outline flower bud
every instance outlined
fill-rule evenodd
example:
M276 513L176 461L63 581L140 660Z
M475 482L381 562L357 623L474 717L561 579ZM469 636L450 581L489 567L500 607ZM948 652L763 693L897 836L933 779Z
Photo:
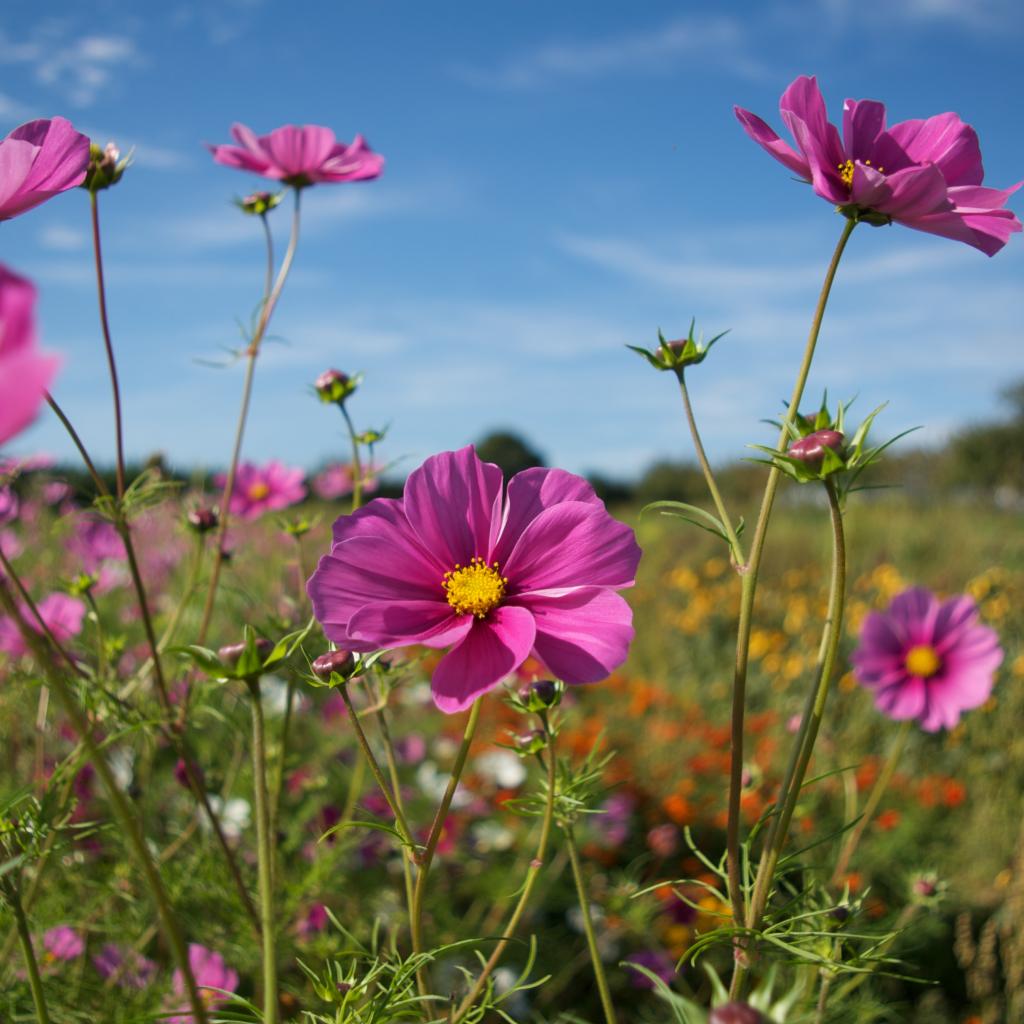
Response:
M173 770L174 778L182 788L190 789L189 774L188 767L185 762L184 758L179 758ZM192 776L196 779L198 785L203 786L203 777L201 768L193 762L190 767Z
M90 143L90 160L82 186L94 193L108 188L119 181L131 160L131 154L122 159L120 151L112 141L102 148L94 143Z
M558 684L551 680L537 680L520 688L518 696L529 712L538 712L555 706L560 702L561 694Z
M530 755L538 753L546 748L547 744L547 739L543 730L536 729L515 738L515 745L518 752L522 755Z
M190 509L186 516L189 526L199 534L205 534L217 528L219 521L218 513L212 508L204 508L199 507Z
M347 678L354 667L354 658L350 652L343 650L333 650L325 653L317 657L312 663L311 667L314 674L324 682L329 682L333 673Z
M314 386L322 402L330 404L341 404L358 388L358 380L350 377L346 374L336 369L328 369L319 375L314 382Z
M758 1010L746 1003L730 1002L712 1010L709 1019L709 1024L769 1024L768 1019Z
M845 436L836 430L822 429L809 434L793 442L787 450L788 456L801 462L812 469L820 467L824 460L826 449L830 449L834 452L840 452Z
M247 646L244 641L223 646L218 649L218 656L223 663L230 666L237 664ZM257 637L254 644L257 653L262 659L270 654L274 646L267 638Z
M241 199L235 200L237 206L246 214L263 216L280 203L283 197L283 192L273 193L266 191L257 191Z

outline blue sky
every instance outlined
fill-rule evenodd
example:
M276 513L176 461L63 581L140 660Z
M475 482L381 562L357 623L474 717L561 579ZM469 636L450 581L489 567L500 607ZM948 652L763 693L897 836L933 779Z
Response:
M241 388L241 364L212 368L202 361L226 361L260 294L263 255L259 226L230 205L260 180L213 164L201 143L225 141L235 119L262 133L286 122L326 124L345 140L360 131L388 162L379 181L308 189L299 255L260 365L245 455L309 466L346 453L337 416L309 396L309 382L328 365L367 376L350 409L361 427L392 425L385 453L410 468L433 451L462 445L495 426L519 430L556 465L633 476L654 458L690 456L674 385L623 347L683 334L692 315L708 334L732 328L710 359L688 377L709 451L718 461L741 457L788 394L822 273L842 224L831 208L748 141L731 113L735 102L778 124L777 98L793 76L816 72L835 118L845 96L883 99L893 121L954 109L980 132L988 185L1005 187L1023 178L1024 10L1013 0L821 0L807 3L519 2L514 4L310 2L289 6L243 0L149 4L93 2L8 10L0 34L0 128L37 116L65 115L97 141L136 147L136 162L119 186L101 197L112 325L124 383L128 453L163 451L177 464L224 464ZM992 260L963 245L899 228L860 228L854 234L826 323L810 394L858 395L862 410L890 401L879 427L889 434L921 423L923 440L935 444L960 424L999 415L998 389L1024 374L1024 242L1018 235ZM100 460L113 456L109 398L97 324L85 194L76 190L2 226L0 259L39 283L42 339L65 358L55 392ZM44 415L16 449L72 455L57 426ZM282 248L288 229L283 208L273 221Z

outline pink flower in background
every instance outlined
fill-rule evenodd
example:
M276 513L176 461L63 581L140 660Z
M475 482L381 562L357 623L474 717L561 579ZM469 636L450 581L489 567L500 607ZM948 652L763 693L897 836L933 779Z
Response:
M808 182L819 196L837 205L880 214L911 228L964 242L992 256L1023 226L1010 209L1004 208L1009 196L1020 187L1021 182L1005 190L982 187L983 169L977 134L954 113L943 113L924 120L909 120L887 128L885 106L876 100L845 100L842 139L837 128L828 121L824 101L814 77L800 76L786 89L779 103L782 119L795 139L797 151L787 144L759 117L736 106L735 113L749 136L784 166Z
M75 130L69 121L60 117L32 121L15 128L0 144L0 221L12 218L35 207L55 195L81 184L84 180L90 157L90 140Z
M66 925L61 925L46 932L43 937L43 945L46 952L46 959L52 962L57 960L66 961L76 959L84 952L85 945L81 935L74 929Z
M349 145L338 141L333 131L325 127L314 125L285 125L264 136L258 136L247 126L237 123L231 127L231 133L238 145L212 145L208 147L215 161L225 166L248 171L298 187L314 184L365 180L377 177L383 169L384 159L371 151L362 136L358 134Z
M328 466L314 477L311 484L314 493L323 500L335 500L351 494L354 488L352 468L350 464L339 463ZM363 466L363 476L362 489L365 494L374 493L379 487L377 476L379 469L376 465Z
M81 562L81 567L87 572L95 572L105 560L120 561L126 559L126 552L123 541L114 526L106 521L86 515L78 518L75 524L74 533L69 542L69 549Z
M963 594L942 602L925 588L913 588L896 596L886 611L869 613L862 627L859 645L851 657L858 682L874 691L876 707L894 720L917 719L924 730L931 732L957 725L962 711L980 706L991 694L995 672L1004 657L995 631L979 623L976 605L971 598Z
M52 593L36 604L41 618L49 630L62 645L81 631L86 609L85 605L81 600L62 593ZM5 616L0 619L0 649L15 657L25 656L28 650L17 623L9 617ZM25 623L38 633L42 632L37 621L27 607L22 606L20 610Z
M306 497L305 476L303 469L286 467L278 461L272 461L263 466L246 463L241 464L238 468L229 508L231 514L247 520L254 520L267 512L283 509L301 501ZM214 478L217 485L223 487L226 481L225 475L221 474Z
M598 682L624 661L633 635L631 609L615 590L633 585L640 552L630 528L613 520L586 480L557 469L531 468L512 477L504 497L500 468L480 461L472 447L431 457L407 479L402 500L379 499L335 522L333 550L322 558L307 587L316 615L329 638L344 649L360 651L418 645L451 649L433 670L432 689L435 704L445 712L461 711L533 655L555 676L571 683Z
M123 988L136 989L140 990L146 988L156 976L157 964L129 947L111 943L103 945L99 953L92 957L92 964L103 979L116 978L115 984Z
M19 510L19 502L15 493L8 487L0 487L0 525L12 522L17 519Z
M236 992L239 979L236 971L227 967L222 957L217 953L199 944L189 943L189 963L201 996L208 1007L215 1008L226 1002L228 997L225 993ZM174 1015L168 1018L168 1024L194 1024L195 1019L186 1006L178 1006ZM176 997L186 996L185 982L180 970L175 970L172 980L172 990Z
M57 367L58 359L41 354L36 347L34 319L35 287L0 264L0 445L13 437L34 419Z

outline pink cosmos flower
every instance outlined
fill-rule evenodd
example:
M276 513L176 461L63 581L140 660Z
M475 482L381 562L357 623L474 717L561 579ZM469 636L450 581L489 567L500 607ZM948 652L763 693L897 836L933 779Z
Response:
M69 121L59 117L28 122L13 130L0 144L0 220L7 220L31 209L57 194L83 183L90 159L90 140L75 130Z
M313 184L364 180L378 177L383 168L383 158L371 151L361 135L357 135L350 144L337 141L334 132L328 128L315 125L285 125L264 136L258 136L247 126L237 123L231 127L231 134L239 145L208 145L215 161L222 165L252 172L300 188Z
M33 285L0 264L0 445L15 436L33 420L57 367L57 358L40 354L35 345L34 309L36 291ZM0 182L4 170L0 163ZM0 159L4 153L0 144Z
M116 983L119 987L142 990L150 984L157 972L156 963L129 947L108 942L92 959L93 965L103 979L117 977Z
M962 711L982 705L992 691L994 674L1004 657L995 631L979 623L975 602L964 594L942 602L925 588L912 588L896 596L885 613L869 613L862 627L859 646L851 657L858 682L875 691L876 708L895 720L917 719L924 730L931 732L957 725Z
M203 1001L209 1008L216 1008L226 1002L228 997L225 993L236 992L239 979L236 971L227 967L222 957L217 953L199 944L189 943L189 963ZM179 1006L174 1015L167 1019L168 1024L195 1024L195 1018L186 1006ZM186 996L185 982L180 970L175 970L172 980L172 990L176 997Z
M62 593L52 593L36 604L40 616L57 641L63 645L80 632L86 611L86 606L81 600ZM0 648L15 658L23 656L29 652L16 622L7 616L0 617ZM42 632L37 621L27 607L22 606L20 610L25 623L38 633Z
M351 465L339 463L328 466L313 478L311 486L315 494L323 500L334 500L353 493L353 475ZM363 476L362 489L364 494L374 493L380 486L376 475L380 469L373 464L363 467Z
M66 961L76 959L84 953L84 942L80 934L74 929L66 925L61 925L47 931L42 938L47 960L51 962L58 960Z
M472 446L433 456L407 478L402 500L376 499L362 509L335 522L332 551L322 558L306 589L327 636L344 649L363 651L420 644L434 648L452 648L435 667L432 680L433 701L446 713L462 710L534 655L552 675L570 683L596 682L624 662L633 633L631 609L615 590L633 585L640 552L630 528L612 519L586 480L560 470L533 468L513 476L504 495L500 468L480 461Z
M304 484L305 475L303 469L286 467L278 461L271 461L262 467L249 463L243 463L238 468L229 508L231 514L247 520L257 519L266 512L283 509L303 500L307 493ZM225 475L221 474L214 478L217 485L223 487L226 481Z
M991 256L1002 249L1012 233L1020 231L1022 224L1004 204L1021 183L1004 190L982 187L983 169L977 134L954 113L943 113L924 120L909 120L887 128L885 106L875 100L844 101L842 139L837 128L828 122L824 101L814 77L800 76L785 90L779 103L782 119L795 139L798 152L780 138L761 118L736 106L735 113L749 136L784 166L811 183L816 194L839 206L882 215L905 226L967 243Z

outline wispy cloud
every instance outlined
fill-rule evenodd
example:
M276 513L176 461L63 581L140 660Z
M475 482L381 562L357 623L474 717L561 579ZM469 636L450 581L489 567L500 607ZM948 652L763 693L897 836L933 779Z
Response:
M49 19L41 22L26 39L14 40L0 32L0 64L28 67L35 82L60 93L66 102L81 108L90 106L120 68L142 65L142 57L133 38L125 33L78 32L71 22L65 19Z
M882 0L819 0L819 5L836 29L855 24L873 23L882 13L889 22L921 25L932 24L963 29L978 33L1004 32L1016 26L1018 31L1024 26L1019 3L1015 0L904 0L896 5Z
M765 77L766 67L752 55L745 23L731 16L681 16L653 29L585 41L551 42L513 56L490 67L462 66L453 69L453 73L472 84L509 91L538 89L558 79L595 77L626 73L669 73L679 69L681 59L714 67L745 78L758 79Z
M85 232L59 224L52 224L43 228L39 233L38 237L39 245L44 249L55 252L77 252L83 250L88 242Z

